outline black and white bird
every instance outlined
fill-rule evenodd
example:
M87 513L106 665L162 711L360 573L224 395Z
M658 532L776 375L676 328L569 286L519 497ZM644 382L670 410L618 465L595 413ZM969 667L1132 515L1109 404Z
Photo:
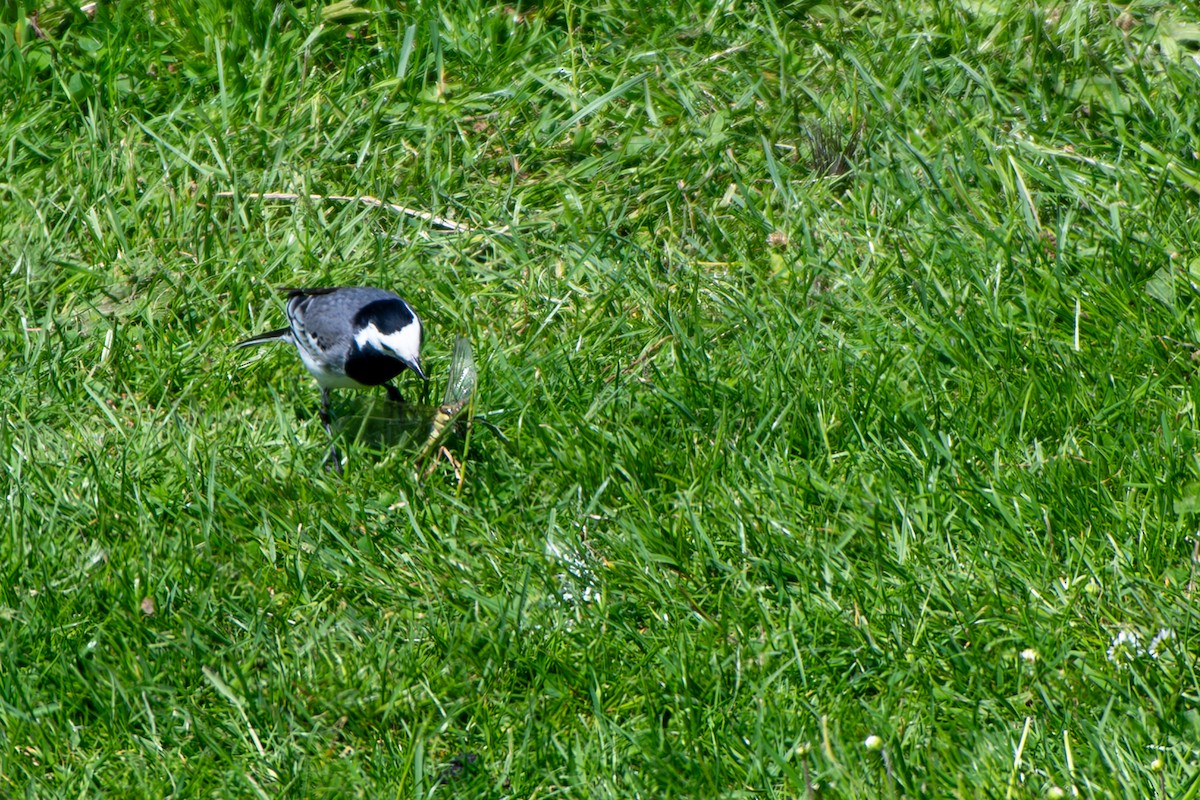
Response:
M404 402L401 394L390 382L406 369L415 372L427 386L428 382L419 360L424 329L411 305L392 292L372 287L338 287L310 289L282 289L287 295L286 310L289 326L258 335L237 343L235 348L278 341L294 344L304 364L320 385L322 400L320 420L331 437L329 389L337 388L363 388L383 385L391 401ZM336 468L341 468L334 448L331 452Z

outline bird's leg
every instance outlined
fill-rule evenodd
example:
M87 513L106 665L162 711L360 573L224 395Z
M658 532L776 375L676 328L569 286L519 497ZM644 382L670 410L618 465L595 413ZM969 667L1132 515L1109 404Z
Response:
M387 394L388 400L394 403L401 404L405 402L401 394L397 388L390 383L385 383L383 385Z
M332 439L330 404L330 394L327 388L322 387L321 392L322 403L320 413L320 420L324 427L327 433Z
M329 389L322 387L321 391L322 401L320 413L320 419L325 429L331 440L329 459L332 463L333 469L339 474L343 473L339 455L335 444L332 442L333 436L331 425L330 402Z

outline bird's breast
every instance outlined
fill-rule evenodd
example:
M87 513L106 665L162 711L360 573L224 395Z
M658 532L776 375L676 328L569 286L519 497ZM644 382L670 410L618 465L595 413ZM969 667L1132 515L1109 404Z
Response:
M384 354L369 348L365 349L353 348L345 363L345 373L347 377L363 385L372 386L383 384L397 376L406 367L401 361L389 355Z

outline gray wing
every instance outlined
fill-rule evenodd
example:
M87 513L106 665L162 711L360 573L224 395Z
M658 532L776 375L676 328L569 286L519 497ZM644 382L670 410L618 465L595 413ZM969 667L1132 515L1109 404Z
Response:
M344 355L350 348L353 336L353 320L362 307L376 300L393 297L392 293L379 289L364 287L345 287L331 289L289 290L287 313L295 336L309 345L309 352Z

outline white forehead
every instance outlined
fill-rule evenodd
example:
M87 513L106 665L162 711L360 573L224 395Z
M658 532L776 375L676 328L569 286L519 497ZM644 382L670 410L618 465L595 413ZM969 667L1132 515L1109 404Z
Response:
M415 317L409 324L397 331L386 333L381 332L373 321L357 332L353 338L360 349L370 346L376 349L393 354L406 361L414 362L419 359L421 339L421 325Z

